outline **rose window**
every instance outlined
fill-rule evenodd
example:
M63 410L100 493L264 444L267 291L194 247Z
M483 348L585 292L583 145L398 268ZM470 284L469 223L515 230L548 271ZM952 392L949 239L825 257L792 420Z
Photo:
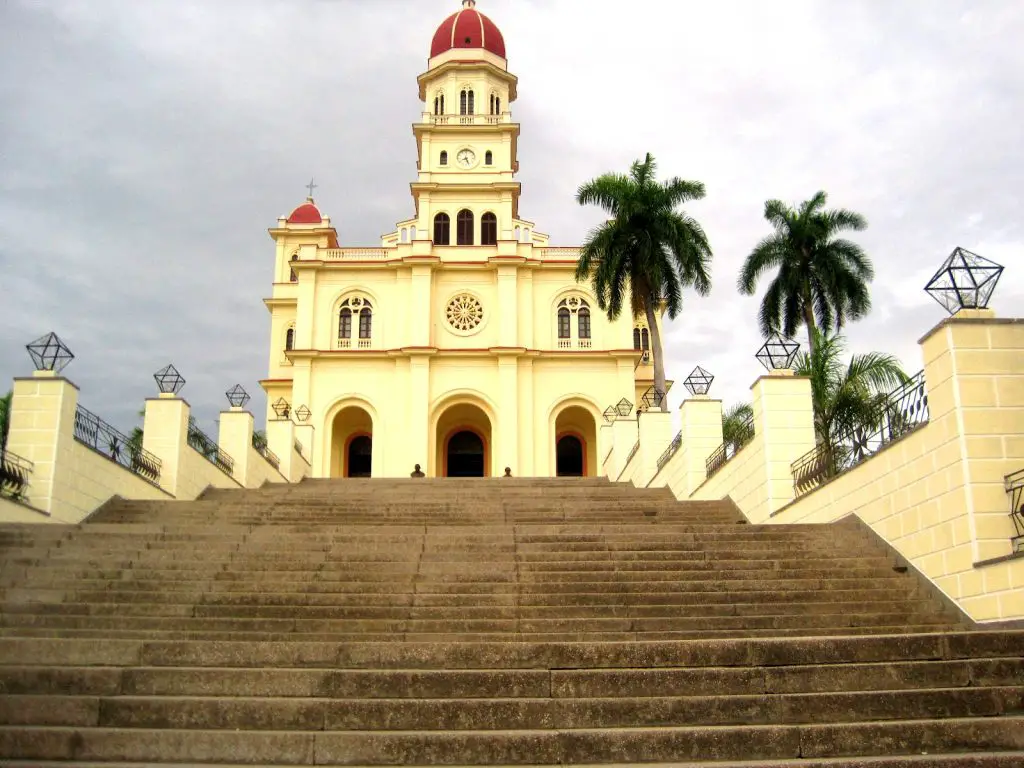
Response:
M469 294L461 294L452 298L447 307L446 313L447 321L454 329L464 332L471 331L479 327L483 319L483 312L481 302Z

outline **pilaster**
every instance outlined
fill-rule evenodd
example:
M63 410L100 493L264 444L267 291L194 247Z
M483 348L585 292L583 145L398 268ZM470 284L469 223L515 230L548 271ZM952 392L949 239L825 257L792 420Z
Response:
M518 361L514 355L503 355L498 358L499 389L501 394L501 408L497 415L500 422L497 429L500 442L497 452L493 452L491 476L500 477L503 473L506 466L511 467L514 475L522 472L517 465L518 454L517 450L519 426Z
M430 397L430 357L426 355L413 355L409 360L408 420L404 431L406 443L404 450L406 457L404 464L394 469L399 476L403 470L408 474L417 462L429 476L439 476L441 468L435 466L435 452L430 451L429 419Z

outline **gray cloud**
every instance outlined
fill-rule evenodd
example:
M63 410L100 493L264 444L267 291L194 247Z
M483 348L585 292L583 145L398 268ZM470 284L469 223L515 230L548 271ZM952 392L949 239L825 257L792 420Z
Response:
M415 176L415 145L409 126L420 110L414 78L424 69L432 30L458 4L451 0L130 3L126 0L8 0L0 9L0 381L29 371L24 343L55 329L80 356L68 373L82 388L82 403L126 429L153 386L151 374L172 359L189 380L185 393L207 426L222 406L224 390L239 380L255 396L266 369L268 317L260 299L269 293L274 250L265 230L303 198L302 183L317 175L317 198L347 244L370 244L413 210L407 185ZM653 151L664 174L703 180L709 197L689 207L709 232L716 255L712 297L691 297L667 334L670 376L681 380L698 361L719 376L714 392L728 401L743 399L757 372L756 300L735 295L738 265L766 230L760 211L769 196L797 202L824 187L834 204L862 211L872 224L860 239L876 262L875 313L849 329L851 348L891 350L913 371L921 366L915 340L943 315L920 288L952 247L962 245L1008 265L994 307L1010 315L1024 297L1023 152L1018 129L1024 121L1024 7L1012 0L909 0L899 3L792 0L785 8L752 0L650 1L631 10L612 0L481 0L480 7L502 27L520 86L522 213L559 244L577 244L602 215L576 206L572 197L580 182Z

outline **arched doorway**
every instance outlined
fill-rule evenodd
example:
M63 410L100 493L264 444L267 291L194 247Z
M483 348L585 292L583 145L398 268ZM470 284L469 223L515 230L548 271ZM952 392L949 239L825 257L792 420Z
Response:
M560 477L582 477L586 475L585 452L583 443L579 436L572 434L564 434L558 438L556 445L556 475Z
M372 456L373 446L373 422L369 413L361 407L354 405L342 408L329 423L331 427L331 442L329 476L337 478L346 477L371 477L373 468Z
M440 409L434 427L434 474L439 477L487 477L493 475L492 458L493 435L490 416L482 407L472 402L458 401Z
M597 429L595 417L586 406L574 404L569 401L554 417L554 459L552 469L557 476L593 477L598 475L597 460Z
M367 478L371 477L372 461L372 439L369 435L361 434L349 439L346 458L346 471L345 476L351 478Z
M445 458L446 476L451 477L485 477L485 446L484 441L476 432L468 430L461 430L451 435L447 441Z

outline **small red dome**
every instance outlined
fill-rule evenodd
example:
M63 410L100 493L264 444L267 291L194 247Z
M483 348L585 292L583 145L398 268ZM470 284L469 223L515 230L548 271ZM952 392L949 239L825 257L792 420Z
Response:
M505 44L501 32L489 18L475 10L475 0L464 0L462 9L446 19L437 30L433 38L430 56L434 57L452 49L484 49L502 58L506 58Z
M295 209L287 219L288 224L319 224L323 221L322 216L318 208L310 200Z

